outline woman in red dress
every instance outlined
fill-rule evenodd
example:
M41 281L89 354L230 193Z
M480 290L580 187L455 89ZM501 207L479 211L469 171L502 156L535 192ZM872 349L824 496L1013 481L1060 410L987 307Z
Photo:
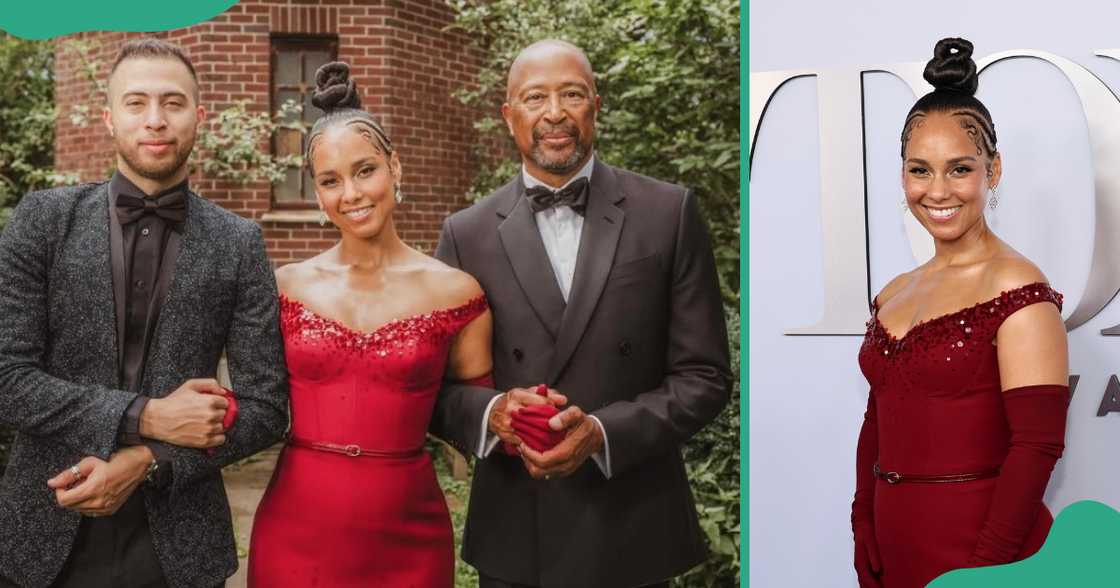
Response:
M990 113L973 95L978 81L971 43L962 39L940 40L924 76L936 89L917 101L905 122L902 137L902 183L909 210L934 238L936 254L929 262L892 280L875 299L858 361L871 389L857 450L857 480L852 519L855 541L855 569L862 588L919 588L951 569L1006 563L1026 558L1041 548L1053 519L1042 500L1053 466L1062 453L1069 394L1066 335L1060 312L1062 296L1051 288L1038 268L991 232L982 213L986 204L994 206L994 191L1000 179L1001 163Z
M285 266L276 273L281 295L281 317L291 389L291 435L256 514L251 541L249 585L262 587L451 587L454 573L452 528L446 504L424 444L435 400L444 379L472 380L489 375L491 316L477 281L405 245L396 233L392 214L400 195L401 165L387 136L373 118L361 108L346 64L334 63L321 68L313 103L326 112L310 133L307 158L321 211L341 230L341 242L307 261Z

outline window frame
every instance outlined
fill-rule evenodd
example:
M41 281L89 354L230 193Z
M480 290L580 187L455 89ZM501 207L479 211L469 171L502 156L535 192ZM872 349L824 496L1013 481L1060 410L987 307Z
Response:
M269 114L274 115L279 108L278 95L281 91L298 91L302 100L305 94L314 90L314 86L302 83L303 75L300 76L301 82L296 86L277 83L279 55L282 50L297 50L301 52L309 50L326 51L330 54L330 61L338 61L339 36L332 34L273 34L269 37L269 52L270 56L269 67ZM270 184L270 210L317 210L317 205L314 199L306 200L302 198L305 183L310 181L304 168L300 168L300 199L293 201L280 201L276 199L277 184ZM270 139L270 153L275 156L278 148L277 132ZM301 58L299 67L303 68L303 59Z

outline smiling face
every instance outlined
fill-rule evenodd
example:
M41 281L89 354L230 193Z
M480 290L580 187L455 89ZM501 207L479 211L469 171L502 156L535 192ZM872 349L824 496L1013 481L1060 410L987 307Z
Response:
M102 117L111 133L118 156L118 169L147 191L170 187L182 181L187 176L187 162L195 142L198 126L205 119L205 110L196 103L197 87L187 67L174 58L135 57L122 61L110 78L108 86L109 104Z
M327 129L317 138L312 157L313 177L317 199L321 208L341 231L362 238L374 237L387 227L392 226L391 213L395 207L395 191L401 177L401 168L395 152L387 158L380 149L375 148L370 138L364 136L353 126L342 124Z
M976 144L962 123L961 116L942 112L933 112L915 121L905 147L902 174L902 184L910 210L936 240L954 241L971 230L983 226L983 209L986 204L988 188L998 185L1001 171L1000 157L997 153L992 160Z
M578 49L566 44L544 41L528 48L520 54L509 72L506 103L502 107L502 113L529 173L538 179L557 184L567 179L584 165L592 153L596 118L600 105L600 98L595 92L593 74L585 56Z

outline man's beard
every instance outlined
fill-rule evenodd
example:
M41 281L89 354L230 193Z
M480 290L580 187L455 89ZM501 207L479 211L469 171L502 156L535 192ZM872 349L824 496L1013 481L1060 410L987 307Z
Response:
M533 146L530 152L530 157L539 167L555 174L565 174L572 171L582 162L588 151L587 147L582 143L579 129L574 126L545 130L534 128L532 133L533 141ZM573 150L570 156L562 159L547 156L540 146L542 135L553 130L561 130L573 137Z
M174 156L170 161L151 164L142 163L138 151L144 147L135 144L129 145L124 143L124 139L116 139L115 146L118 154L130 168L142 177L150 180L159 181L166 180L176 175L183 167L189 158L194 146L195 136L191 135L186 141L176 142Z

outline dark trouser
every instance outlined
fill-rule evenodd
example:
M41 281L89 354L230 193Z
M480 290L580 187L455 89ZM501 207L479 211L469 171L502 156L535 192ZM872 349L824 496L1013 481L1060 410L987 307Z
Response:
M82 519L76 540L69 557L52 587L61 588L166 588L167 584L153 545L142 492L134 492L116 514L108 517L86 517Z
M142 493L137 490L112 517L83 518L73 548L52 588L164 588L168 586L154 549ZM0 575L0 588L20 588L19 585ZM224 580L213 588L225 588Z
M479 588L537 588L531 585L511 583L481 574L479 576ZM669 588L670 582L664 582L647 585L639 588Z

